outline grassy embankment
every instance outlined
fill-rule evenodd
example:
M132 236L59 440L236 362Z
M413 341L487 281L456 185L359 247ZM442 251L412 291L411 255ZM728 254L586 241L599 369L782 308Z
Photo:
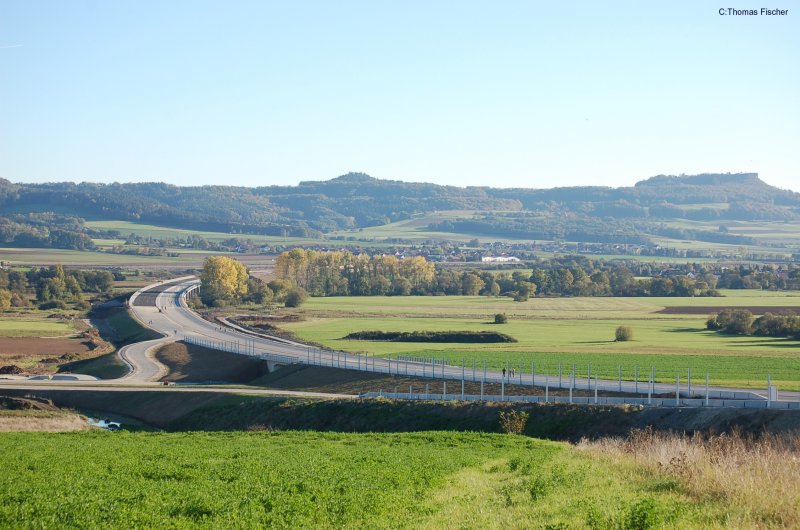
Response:
M43 400L20 398L11 398L0 395L0 432L22 432L26 431L47 432L61 432L79 430L86 430L90 428L87 421L82 417L72 411L62 410L55 406L49 401Z
M589 363L603 377L616 378L620 365L625 379L633 379L635 366L640 366L640 379L645 382L651 366L655 368L658 381L674 382L677 373L685 383L688 368L692 369L695 385L709 372L712 384L764 387L769 373L780 389L800 389L800 361L795 354L799 341L762 337L727 336L705 330L706 314L691 314L692 307L721 306L748 307L757 311L779 311L781 307L797 307L800 303L800 293L748 291L728 291L720 298L535 298L523 303L515 303L506 298L468 297L346 297L312 298L300 310L307 319L280 325L301 339L338 349L382 355L406 354L442 358L459 365L464 358L470 369L474 359L480 368L483 362L495 369L507 364L528 373L535 361L538 373L556 374L562 362L566 373L575 362L580 374L585 374ZM342 340L349 332L372 331L499 331L518 339L515 344L437 344ZM614 342L614 330L619 325L631 326L635 340L628 342ZM510 319L506 325L491 324L494 313L506 313ZM666 307L679 313L660 313Z
M22 521L45 526L144 526L374 528L655 528L718 528L795 521L796 506L777 513L761 505L730 503L727 497L699 496L680 480L625 459L612 460L560 444L516 436L458 433L378 434L323 434L314 432L171 434L89 432L57 435L20 433L0 435L0 449L7 458L5 472L0 479L0 526L16 526Z

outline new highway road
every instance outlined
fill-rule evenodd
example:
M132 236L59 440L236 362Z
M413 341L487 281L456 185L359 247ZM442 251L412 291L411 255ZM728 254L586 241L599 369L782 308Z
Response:
M207 321L188 307L187 299L200 284L196 277L184 277L144 287L130 298L129 303L132 314L145 326L162 335L161 338L126 346L120 350L120 355L130 368L130 373L120 379L91 382L98 385L127 386L153 385L166 374L166 368L153 358L153 351L161 345L180 340L244 354L259 356L277 365L294 363L310 364L384 373L453 379L458 380L463 378L499 382L503 380L503 374L496 371L473 371L473 366L465 367L420 361L396 360L350 354L310 347L306 345L250 332L225 323ZM659 383L652 386L643 381L636 386L635 382L611 380L588 380L584 377L575 380L575 388L590 389L596 384L603 391L617 391L647 393L649 387L653 394L675 394L676 385ZM711 393L736 392L766 399L766 390L740 389L709 387ZM535 385L557 387L558 376L538 374ZM800 401L800 392L780 392L780 400ZM512 381L505 377L506 382L528 384L535 383L529 373ZM696 380L693 389L698 396L702 396L706 385ZM569 388L572 376L565 373L561 379L562 388ZM17 384L46 384L51 382L16 380ZM86 381L59 381L59 384L87 385ZM683 392L688 390L685 383L679 388Z

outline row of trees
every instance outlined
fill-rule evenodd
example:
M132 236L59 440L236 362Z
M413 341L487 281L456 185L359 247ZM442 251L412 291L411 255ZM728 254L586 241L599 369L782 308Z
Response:
M755 318L749 310L739 309L726 309L710 317L707 322L707 328L729 334L795 338L800 338L800 316L792 314L788 315L767 313L761 317Z
M316 296L351 295L387 295L430 294L437 272L435 266L422 257L412 257L402 260L393 255L383 255L369 256L365 254L356 255L345 251L324 252L297 248L279 255L276 260L276 274L279 278L287 280Z
M346 251L324 252L297 248L280 254L276 260L276 276L304 289L314 296L362 295L507 295L521 301L537 294L555 296L698 296L715 294L716 276L709 271L699 276L678 275L674 277L637 278L624 266L603 262L586 260L568 267L551 264L532 270L496 274L482 270L460 271L437 267L420 256L400 259L393 255L356 255Z

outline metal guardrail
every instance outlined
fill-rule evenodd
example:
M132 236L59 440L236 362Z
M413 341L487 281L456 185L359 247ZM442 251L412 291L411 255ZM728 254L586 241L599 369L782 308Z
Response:
M449 394L381 392L371 392L360 394L362 398L381 398L419 400L450 401L460 400L472 401L536 403L558 403L610 405L636 405L664 407L756 408L789 409L800 409L800 402L779 401L761 398L753 399L755 394L748 392L708 391L699 398L680 388L670 397L664 397L663 387L651 381L647 383L647 391L638 393L648 397L622 396L600 396L599 392L618 391L619 384L602 383L597 380L573 378L560 378L542 374L538 382L531 376L529 386L541 387L544 378L544 395L534 396L521 396L509 395L504 392L499 395L482 394L478 395L456 392ZM332 368L351 369L389 375L451 380L474 383L499 385L503 389L510 384L519 385L518 380L510 381L505 378L465 370L440 362L425 362L413 361L407 358L399 359L370 357L339 351L308 347L304 355L287 355L271 352L263 346L252 340L219 341L186 335L183 340L188 343L212 349L254 357L280 365L300 364ZM570 396L549 395L550 390L569 390ZM595 396L573 396L572 391L593 391Z
M800 401L779 401L776 388L768 381L767 398L750 391L710 389L707 375L704 385L692 385L689 370L687 384L682 387L679 378L674 386L655 382L655 372L645 373L647 381L640 381L638 367L635 381L622 380L621 370L617 381L599 379L597 373L578 378L574 364L571 373L563 373L559 365L559 375L537 374L533 364L529 373L500 376L488 371L485 362L481 370L474 363L472 367L449 365L444 360L414 356L380 357L356 354L307 346L293 355L275 353L262 343L242 335L237 338L221 341L186 334L183 341L203 347L259 358L280 365L298 364L363 371L390 375L462 381L461 392L449 394L371 392L360 395L365 398L385 397L399 399L531 402L613 405L621 404L672 407L711 407L800 409ZM525 386L543 388L544 396L514 396L505 394L505 385ZM468 395L463 392L464 382L481 383L481 395ZM501 385L501 395L483 394L483 387L487 384ZM570 396L549 396L549 390L570 390ZM599 396L600 392L627 393L631 396ZM594 396L572 396L573 391L593 392ZM198 287L194 285L182 292L180 298L185 301L186 294Z
M715 399L710 400L687 398L655 398L611 397L599 396L595 397L579 396L536 396L466 395L462 397L460 393L446 394L381 392L370 392L359 394L359 398L370 399L395 399L437 401L471 401L494 402L529 403L550 403L588 405L634 405L659 407L728 408L776 409L781 410L800 409L800 402L774 401L761 400Z

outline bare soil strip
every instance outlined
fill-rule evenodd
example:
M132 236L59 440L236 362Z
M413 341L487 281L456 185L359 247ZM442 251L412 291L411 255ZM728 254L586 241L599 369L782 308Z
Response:
M662 314L708 315L714 314L726 309L735 310L747 310L756 315L762 315L767 313L776 314L793 314L800 315L800 307L796 306L675 306L668 307L656 312Z

